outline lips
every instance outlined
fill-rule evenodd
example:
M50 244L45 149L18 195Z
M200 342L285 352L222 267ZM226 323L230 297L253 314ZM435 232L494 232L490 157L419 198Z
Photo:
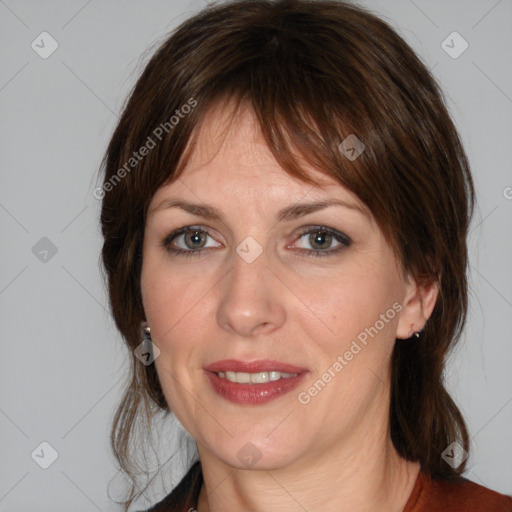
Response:
M210 364L204 368L206 377L214 391L223 398L233 403L251 405L260 405L280 397L296 388L308 372L308 370L294 365L270 360L261 360L249 362L234 360L223 360ZM261 379L261 375L256 381L247 382L249 374L253 375L259 373L263 375L267 372L268 378ZM227 377L229 372L239 377L243 376L243 382L232 382ZM277 376L277 380L273 380L269 375Z

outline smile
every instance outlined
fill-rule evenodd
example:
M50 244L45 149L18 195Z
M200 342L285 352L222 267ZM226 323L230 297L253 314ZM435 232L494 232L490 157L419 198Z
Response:
M204 373L211 387L221 397L235 404L258 405L263 404L280 397L296 388L306 375L310 373L307 368L275 360L264 359L249 361L231 359L217 361L204 367Z

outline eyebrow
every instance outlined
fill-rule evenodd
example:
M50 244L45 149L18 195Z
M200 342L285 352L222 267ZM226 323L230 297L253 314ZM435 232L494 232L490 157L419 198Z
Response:
M331 206L338 206L357 211L367 216L368 214L361 206L340 200L336 199L330 199L321 201L296 204L283 208L278 212L276 217L278 222L295 219L324 209ZM207 219L225 222L224 215L217 209L211 205L193 203L181 200L173 199L166 199L153 208L150 213L151 214L157 211L166 210L172 208L178 208L193 215Z

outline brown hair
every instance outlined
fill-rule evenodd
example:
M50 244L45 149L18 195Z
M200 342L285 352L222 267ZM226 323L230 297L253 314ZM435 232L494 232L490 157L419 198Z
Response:
M354 192L369 208L403 265L418 281L438 281L440 291L437 303L419 341L397 340L392 359L390 422L393 444L404 458L420 462L422 470L435 478L447 479L461 475L465 464L454 469L441 458L441 452L455 440L468 452L468 434L461 414L442 383L446 355L460 336L467 310L467 258L466 235L475 197L467 159L434 78L403 39L383 21L363 9L343 2L324 0L241 0L208 7L180 25L152 56L132 92L105 155L101 222L104 241L102 256L114 319L131 353L131 379L115 417L110 440L121 468L133 477L134 467L130 445L138 417L145 418L149 427L155 411L168 411L154 365L144 366L132 354L141 341L140 323L145 319L140 290L142 244L147 208L156 190L179 176L193 147L193 137L208 108L218 99L248 103L257 116L263 135L278 163L290 174L311 183L296 155ZM355 134L365 145L365 151L355 160L348 159L338 147L349 134ZM131 160L142 146L150 147L150 138L154 145L143 157Z

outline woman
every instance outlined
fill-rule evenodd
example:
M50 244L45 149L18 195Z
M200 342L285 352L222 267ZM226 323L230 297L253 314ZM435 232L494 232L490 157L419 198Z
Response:
M112 433L113 448L124 471L134 478L131 448L138 419L172 412L196 442L199 457L177 488L151 510L214 512L232 510L422 511L512 510L512 499L461 478L470 445L464 419L444 387L442 377L446 356L461 334L467 309L466 236L473 205L473 186L466 157L434 79L403 40L387 25L362 9L337 1L277 0L242 0L208 8L182 24L154 55L135 86L105 156L102 212L103 256L114 319L132 353L131 382L117 412ZM127 508L136 496L135 486L126 501Z

